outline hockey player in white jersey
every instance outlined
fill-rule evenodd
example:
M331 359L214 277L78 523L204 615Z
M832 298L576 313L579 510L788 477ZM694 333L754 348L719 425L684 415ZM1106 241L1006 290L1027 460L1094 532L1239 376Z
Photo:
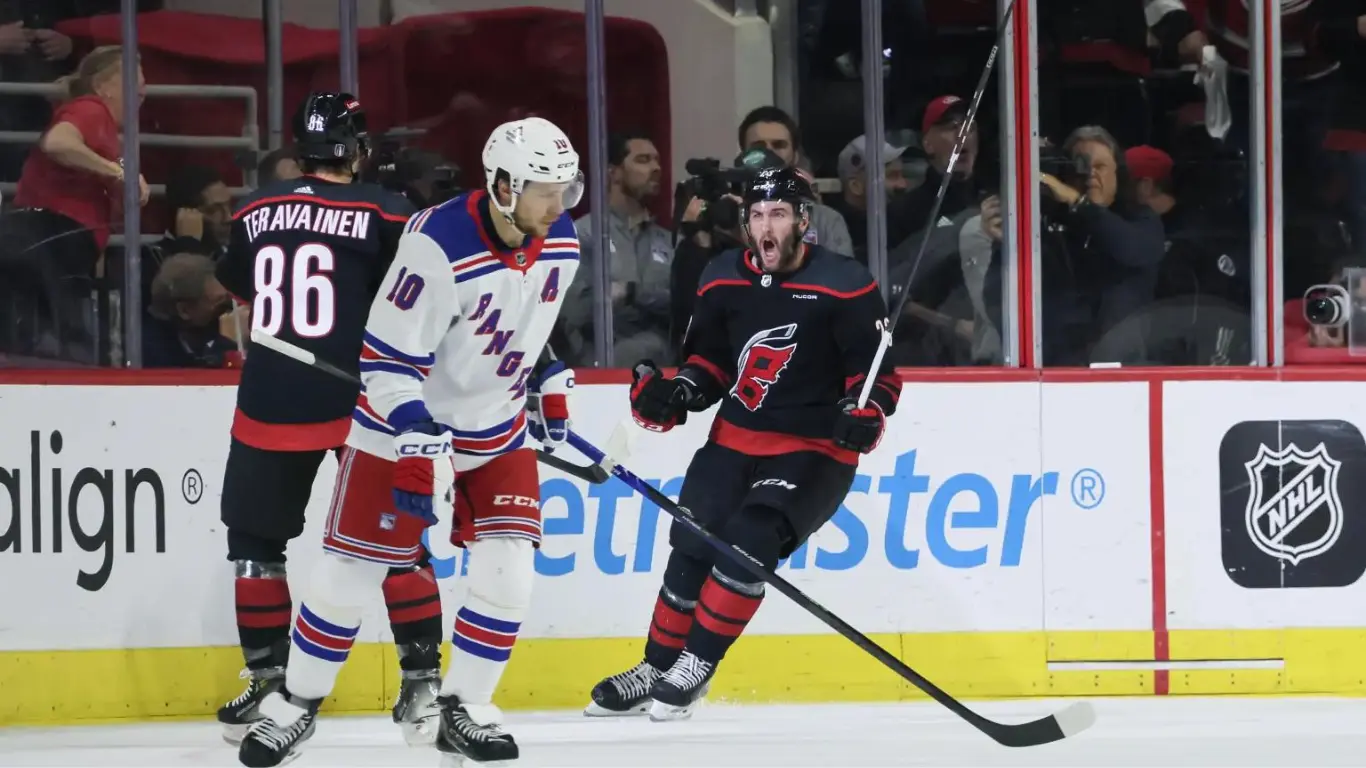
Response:
M273 766L285 761L312 732L319 704L329 692L357 634L364 602L376 594L389 567L410 564L419 556L423 531L454 508L452 542L468 550L467 595L455 621L450 669L442 682L436 747L462 762L515 760L519 749L491 701L529 605L541 527L537 462L526 435L553 447L566 439L573 372L549 355L545 346L579 262L579 244L568 211L584 191L577 156L564 133L545 119L527 118L497 127L483 150L487 187L419 213L411 218L384 286L371 306L360 366L364 387L355 411L324 532L324 557L313 573L295 627L284 689L260 704L266 718L251 729L239 755L244 766Z

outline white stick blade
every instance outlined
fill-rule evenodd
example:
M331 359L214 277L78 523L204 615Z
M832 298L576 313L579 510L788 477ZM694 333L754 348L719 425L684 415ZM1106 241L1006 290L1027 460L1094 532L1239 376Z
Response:
M628 428L625 422L619 422L609 436L603 447L604 453L616 462L628 461L633 449L632 430Z
M1091 727L1096 721L1096 715L1093 706L1088 702L1075 702L1053 716L1055 720L1066 737L1071 737Z

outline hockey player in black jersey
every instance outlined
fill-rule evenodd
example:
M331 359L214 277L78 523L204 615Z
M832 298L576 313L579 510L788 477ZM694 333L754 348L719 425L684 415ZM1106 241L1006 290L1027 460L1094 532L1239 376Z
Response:
M632 416L644 428L662 433L720 401L708 442L695 453L678 499L702 524L772 569L834 515L854 479L859 455L874 450L900 395L900 380L888 363L879 371L865 408L856 402L880 341L886 307L869 272L856 261L803 242L814 198L807 183L789 169L762 170L744 194L745 229L752 248L718 255L704 270L684 345L685 363L669 378L647 361L637 364L631 395ZM758 609L765 586L676 522L670 532L671 553L654 609L643 660L631 669L604 679L592 691L586 715L605 716L649 713L653 719L685 719L705 694L719 663Z
M357 374L365 324L371 302L395 254L399 237L413 210L407 200L376 185L355 183L357 170L368 154L368 136L363 109L349 93L311 93L295 114L293 132L304 177L268 183L241 202L234 218L228 250L216 269L220 282L251 309L251 326L311 351L320 359ZM243 369L223 485L221 516L227 531L228 559L234 563L237 622L249 683L244 693L218 710L227 741L241 742L252 725L263 720L259 705L283 685L291 634L292 601L285 575L285 545L303 531L305 512L320 464L348 435L359 388L261 347L251 346ZM383 586L404 678L394 715L411 741L434 739L442 635L439 594L430 566L425 559L412 568L392 569ZM278 757L262 739L249 739L242 745L242 759L269 765ZM297 724L296 738L313 729L311 716ZM289 734L261 734L292 745Z

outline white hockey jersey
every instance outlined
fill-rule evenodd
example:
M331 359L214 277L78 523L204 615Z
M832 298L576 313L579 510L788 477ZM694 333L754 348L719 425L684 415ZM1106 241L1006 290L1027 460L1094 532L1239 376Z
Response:
M579 244L570 215L562 214L544 239L529 238L522 248L509 249L491 237L486 192L476 191L413 215L399 244L397 255L370 310L360 362L363 385L347 444L367 453L393 460L393 436L407 425L429 417L453 430L458 471L472 469L492 457L522 447L526 438L525 398L528 380L547 342L579 263Z

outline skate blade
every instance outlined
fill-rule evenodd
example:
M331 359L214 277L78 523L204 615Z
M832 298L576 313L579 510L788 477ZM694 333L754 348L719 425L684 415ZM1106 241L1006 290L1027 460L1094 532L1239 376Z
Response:
M651 701L647 700L635 706L624 710L614 710L603 707L594 702L590 702L583 713L586 717L599 718L639 717L647 714L651 706Z
M441 768L509 768L516 764L516 760L501 760L481 762L457 753L448 753L442 752L440 763Z
M703 700L699 699L689 704L681 707L667 704L656 700L651 702L649 709L649 719L654 722L663 722L678 721L690 719Z
M401 722L399 724L406 744L413 747L427 747L435 743L439 729L439 713L413 721Z

